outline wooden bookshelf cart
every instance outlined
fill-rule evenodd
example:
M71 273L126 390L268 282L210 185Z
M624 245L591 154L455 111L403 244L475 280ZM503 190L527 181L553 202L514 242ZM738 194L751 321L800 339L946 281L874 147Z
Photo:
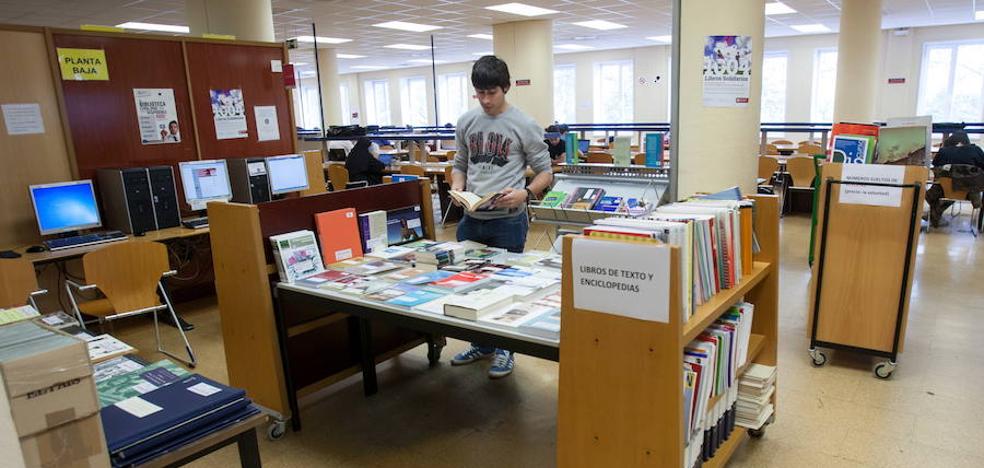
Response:
M682 375L683 348L704 329L737 302L744 300L755 305L748 359L739 369L739 377L751 362L773 366L777 365L779 257L779 205L776 196L753 196L756 202L754 228L761 249L754 257L753 269L734 288L722 291L709 302L698 308L689 320L684 322L676 294L671 296L669 323L651 322L574 308L570 248L573 238L565 238L562 296L562 317L557 435L557 458L559 467L634 466L681 468L684 462L683 380ZM723 467L750 433L747 429L737 426L704 467ZM671 262L671 291L677 291L679 255L675 247Z

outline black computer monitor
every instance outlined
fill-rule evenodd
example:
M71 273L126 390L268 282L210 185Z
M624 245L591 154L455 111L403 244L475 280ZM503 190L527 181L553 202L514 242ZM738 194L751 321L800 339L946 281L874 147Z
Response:
M37 185L33 185L29 187L31 197L41 236L62 233L100 227L102 224L91 180L76 181Z
M179 169L186 200L194 211L205 210L208 201L229 201L232 197L232 192L226 160L204 160L200 161L179 162Z
M270 185L271 193L273 195L299 191L308 189L309 187L306 165L303 155L297 154L274 156L265 158Z

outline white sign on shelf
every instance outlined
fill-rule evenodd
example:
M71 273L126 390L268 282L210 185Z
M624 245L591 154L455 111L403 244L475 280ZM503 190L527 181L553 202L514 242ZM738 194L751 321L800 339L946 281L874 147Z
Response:
M670 248L665 245L652 245L577 238L572 243L572 264L575 308L649 321L669 323Z
M891 187L867 185L840 184L839 202L845 204L855 204L876 206L901 207L902 187ZM903 184L905 172L905 166L895 165L867 164L844 164L842 168L841 181L848 182Z

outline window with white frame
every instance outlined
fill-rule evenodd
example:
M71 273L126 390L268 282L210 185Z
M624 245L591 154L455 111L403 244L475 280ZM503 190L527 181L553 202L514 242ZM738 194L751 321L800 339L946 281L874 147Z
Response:
M365 125L392 125L391 121L387 80L369 80L364 82L365 92Z
M426 81L423 76L401 78L400 83L401 114L404 125L418 126L427 125L428 121L427 102Z
M556 65L554 71L554 120L557 122L567 124L576 122L576 69L574 64L564 64L562 65Z
M817 49L815 53L811 102L811 122L832 122L836 87L837 65L837 49Z
M765 53L763 59L761 109L761 122L777 123L786 121L786 100L788 53L783 51Z
M456 124L459 117L468 110L469 102L472 92L469 80L464 72L458 72L438 75L437 91L438 93L438 119L439 125L443 125L447 123Z
M339 102L341 113L341 125L347 125L351 124L351 117L352 109L350 103L349 92L349 88L347 84L344 83L339 85L339 94L340 98Z
M593 115L594 123L631 123L633 119L633 62L630 60L594 63L593 100Z
M295 120L300 127L306 129L321 128L320 103L319 89L315 80L300 80L297 92L293 93L294 99Z
M672 75L673 67L672 52L667 55L667 69L663 82L667 88L666 105L666 117L665 122L672 122L672 100L673 96Z
M917 109L919 115L932 115L934 122L978 122L984 119L984 40L943 43L929 43L924 46Z

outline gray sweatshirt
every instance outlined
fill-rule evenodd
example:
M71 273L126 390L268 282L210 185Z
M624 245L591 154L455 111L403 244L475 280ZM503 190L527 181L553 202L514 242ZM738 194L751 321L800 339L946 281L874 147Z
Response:
M471 109L459 118L456 128L456 153L453 165L455 170L466 174L466 190L482 196L510 187L521 190L525 189L525 169L529 165L536 174L551 169L549 153L540 128L531 118L511 105L505 112L496 116L488 116L481 107ZM497 210L469 213L473 218L490 219L515 216L517 211Z

